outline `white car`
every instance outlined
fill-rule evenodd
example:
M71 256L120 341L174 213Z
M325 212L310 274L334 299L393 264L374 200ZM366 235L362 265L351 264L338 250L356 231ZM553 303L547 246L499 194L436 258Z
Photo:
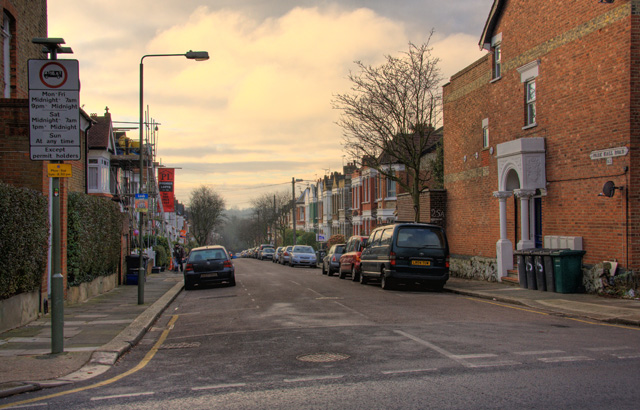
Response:
M308 266L315 268L316 266L316 255L315 251L311 246L303 245L297 245L292 248L289 264L292 267L299 265Z

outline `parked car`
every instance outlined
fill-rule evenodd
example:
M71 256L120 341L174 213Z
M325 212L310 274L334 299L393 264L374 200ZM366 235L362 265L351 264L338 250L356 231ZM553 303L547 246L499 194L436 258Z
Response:
M257 248L257 253L256 258L261 260L265 259L263 257L263 252L264 250L269 248L271 249L275 249L273 245L269 244L263 244L258 247Z
M274 254L272 260L273 263L278 263L281 255L284 249L284 247L277 247Z
M316 269L316 256L315 251L312 246L302 245L297 245L292 248L290 256L289 265L292 267L299 266L297 265L310 266Z
M231 286L235 286L235 270L230 257L226 249L222 246L205 246L192 249L187 260L184 272L184 282L185 290L192 290L196 285L207 284L214 284L226 282Z
M340 257L338 273L340 278L344 279L348 273L351 277L352 281L359 281L360 277L360 259L361 253L367 243L369 237L367 236L355 235L350 237L346 244L344 254Z
M279 263L285 265L289 263L290 258L292 249L293 249L293 246L287 246L283 251L279 261Z
M260 255L259 259L262 260L268 259L273 260L274 252L275 254L275 249L273 248L266 248L261 251L260 250Z
M421 283L438 290L442 289L449 277L449 249L444 229L436 225L413 223L399 223L376 228L372 232L367 245L361 253L361 266L360 283L365 284L372 278L379 279L383 289L390 289L397 283Z
M340 257L344 252L345 248L345 244L334 244L329 250L329 251L323 259L322 264L322 274L325 274L329 276L333 276L333 273L338 271L340 264Z

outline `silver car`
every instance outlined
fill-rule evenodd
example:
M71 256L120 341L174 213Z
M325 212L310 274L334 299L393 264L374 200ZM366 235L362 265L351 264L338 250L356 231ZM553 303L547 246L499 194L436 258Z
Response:
M292 268L298 265L309 266L315 268L316 266L316 257L315 250L311 246L303 245L297 245L292 248L290 259L289 263Z

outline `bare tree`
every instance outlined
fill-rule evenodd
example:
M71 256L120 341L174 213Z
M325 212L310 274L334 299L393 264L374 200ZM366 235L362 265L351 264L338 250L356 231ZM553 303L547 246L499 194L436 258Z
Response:
M225 201L221 196L210 187L203 185L191 192L189 211L191 229L197 243L202 246L211 244L213 236L214 230L220 222L225 206Z
M289 216L291 208L291 197L289 192L285 191L276 193L268 193L253 199L251 201L254 212L254 216L255 224L259 227L262 238L266 238L268 229L271 228L276 236L284 239L286 230L288 226ZM282 243L282 239L279 241L274 238L276 242ZM264 240L260 240L261 244L266 242Z
M366 65L359 61L355 62L359 69L358 73L350 73L348 77L352 84L351 92L334 96L333 107L343 111L337 124L344 130L344 148L357 164L367 166L376 170L385 177L395 182L411 195L416 215L414 220L419 221L420 211L420 194L428 188L427 184L431 179L431 168L422 166L422 156L437 140L434 134L441 120L442 105L441 86L442 78L438 67L439 59L431 55L432 50L429 46L430 36L426 43L419 46L409 43L409 52L404 52L401 57L385 56L386 62L376 67ZM405 178L394 169L394 164L404 166Z

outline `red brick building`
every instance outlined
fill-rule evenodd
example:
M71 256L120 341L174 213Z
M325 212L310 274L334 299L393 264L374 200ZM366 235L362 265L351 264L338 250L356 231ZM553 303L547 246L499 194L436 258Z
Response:
M447 191L446 227L453 259L474 261L476 271L491 272L483 277L500 280L513 265L513 250L537 247L581 247L586 253L582 262L588 265L615 259L624 269L640 268L640 240L638 207L640 175L638 169L640 50L640 10L638 1L619 0L609 3L596 0L541 0L534 3L523 0L494 0L479 45L488 51L487 55L453 76L444 87L444 123L445 187ZM612 197L600 195L609 180L617 188Z

